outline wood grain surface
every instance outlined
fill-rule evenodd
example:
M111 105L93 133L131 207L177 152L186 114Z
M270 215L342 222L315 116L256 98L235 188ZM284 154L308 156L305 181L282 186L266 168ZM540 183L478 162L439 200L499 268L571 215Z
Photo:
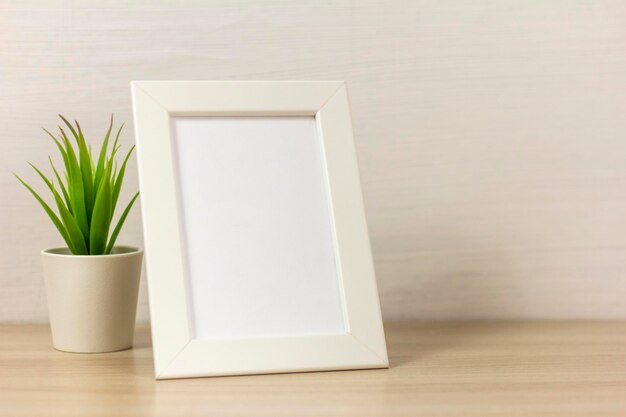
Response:
M626 322L620 321L502 322L417 322L387 323L386 330L391 366L390 370L372 370L157 381L153 379L152 352L147 327L137 330L135 349L107 354L70 354L51 349L49 329L44 325L0 325L0 415L16 417L78 416L82 417L99 416L264 416L421 416L506 417L527 416L550 417L609 417L626 415Z
M14 171L37 183L25 160L43 165L54 148L39 127L54 127L57 112L80 120L88 135L100 143L111 111L128 125L122 144L127 148L133 142L129 80L137 79L188 79L347 80L365 200L385 318L626 318L626 114L626 2L613 0L393 1L360 0L246 1L0 0L0 231L0 321L46 321L47 313L38 251L62 243L46 216L9 172ZM142 245L138 206L128 220L119 242ZM126 201L137 187L136 166L133 158L121 202ZM141 293L139 320L148 319L145 284Z

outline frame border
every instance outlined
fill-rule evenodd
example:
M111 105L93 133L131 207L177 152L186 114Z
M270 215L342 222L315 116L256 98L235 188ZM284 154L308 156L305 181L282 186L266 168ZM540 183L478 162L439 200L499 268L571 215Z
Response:
M345 81L132 81L131 85L145 243L145 249L156 379L369 368L385 368L389 367L375 275L365 215ZM170 119L176 116L315 116L324 154L330 197L334 240L346 330L344 334L223 340L201 340L192 338L181 237Z

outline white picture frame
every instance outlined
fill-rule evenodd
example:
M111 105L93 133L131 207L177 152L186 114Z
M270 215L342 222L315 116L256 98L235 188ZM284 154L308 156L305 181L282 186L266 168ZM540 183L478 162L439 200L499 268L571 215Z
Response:
M140 184L155 371L157 379L211 376L375 368L388 368L388 361L374 269L365 216L345 82L328 82L186 81L132 81L131 86ZM183 229L185 207L180 192L182 178L177 166L175 136L177 119L190 117L205 118L209 124L214 118L273 117L311 117L315 124L323 167L321 180L328 191L331 238L342 312L342 330L330 333L253 335L249 337L196 338L194 328L192 298L188 277L188 259L202 259L203 253L189 253Z

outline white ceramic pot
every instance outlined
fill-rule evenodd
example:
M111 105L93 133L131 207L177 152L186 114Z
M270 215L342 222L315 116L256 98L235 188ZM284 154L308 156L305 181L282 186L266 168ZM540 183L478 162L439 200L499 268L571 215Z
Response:
M117 351L132 347L143 251L133 247L120 246L114 248L110 255L83 256L72 255L67 248L50 249L42 252L44 275L54 348L62 351L84 353L95 353Z

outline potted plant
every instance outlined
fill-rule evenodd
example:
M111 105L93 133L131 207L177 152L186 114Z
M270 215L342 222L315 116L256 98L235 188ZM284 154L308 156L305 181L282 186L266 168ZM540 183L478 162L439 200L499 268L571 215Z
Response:
M48 177L36 166L29 163L43 181L51 193L56 211L23 179L14 174L38 201L68 246L42 251L44 275L54 347L61 351L90 353L116 351L132 347L138 291L143 253L139 248L115 245L120 230L139 193L135 194L114 224L113 220L127 164L135 146L132 146L119 166L116 157L121 146L118 142L123 128L123 123L117 131L113 145L109 147L113 124L113 116L96 160L78 122L72 123L60 115L68 134L61 125L56 136L44 128L55 143L61 155L63 168L59 171L49 156L53 176Z

